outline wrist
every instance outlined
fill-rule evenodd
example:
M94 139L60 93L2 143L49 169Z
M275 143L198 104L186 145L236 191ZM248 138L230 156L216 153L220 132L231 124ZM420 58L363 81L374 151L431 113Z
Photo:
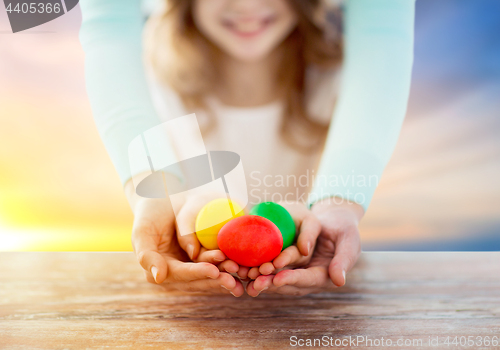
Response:
M125 195L128 201L133 213L135 213L135 209L139 202L146 199L136 194L136 184L139 184L143 179L149 175L149 173L145 172L136 175L132 177L125 183L124 188Z

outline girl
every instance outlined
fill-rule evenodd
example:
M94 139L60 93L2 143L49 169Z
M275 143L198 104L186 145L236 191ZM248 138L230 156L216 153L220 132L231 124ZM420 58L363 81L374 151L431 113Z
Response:
M132 238L134 250L149 282L189 291L210 291L243 295L242 282L229 273L253 280L245 287L249 295L256 296L263 291L287 294L305 294L345 284L345 273L352 268L361 250L357 226L368 206L381 174L394 148L405 113L410 83L413 48L414 0L347 0L342 4L344 32L341 36L335 4L311 0L168 0L160 11L150 19L146 33L147 70L143 67L141 10L139 0L87 0L82 3L83 22L80 36L86 55L87 87L98 129L119 174L135 217ZM192 233L196 212L207 198L191 198L184 203L175 219L169 200L138 198L131 177L139 178L144 175L129 173L127 146L137 135L165 120L188 114L196 111L207 148L234 151L240 155L245 168L251 205L264 200L283 201L300 227L297 245L287 248L272 262L250 270L227 260L220 250L204 250ZM341 60L342 78L337 92Z

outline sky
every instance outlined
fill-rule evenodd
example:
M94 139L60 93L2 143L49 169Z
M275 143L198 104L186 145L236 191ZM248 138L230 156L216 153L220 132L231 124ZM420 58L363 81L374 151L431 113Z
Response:
M408 111L396 149L360 227L364 250L500 250L500 98L500 2L493 0L418 0L416 15L415 60ZM66 15L44 25L16 34L11 33L4 7L0 3L0 250L131 250L130 235L133 218L118 177L107 155L95 127L85 89L84 70L84 54L78 39L81 17L79 6Z

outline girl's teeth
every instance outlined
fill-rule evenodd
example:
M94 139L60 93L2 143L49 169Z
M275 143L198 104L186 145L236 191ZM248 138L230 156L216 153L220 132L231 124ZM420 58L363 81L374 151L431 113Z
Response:
M235 25L235 29L238 31L243 32L252 32L256 31L260 29L262 25L261 22L255 21L257 22L238 23Z

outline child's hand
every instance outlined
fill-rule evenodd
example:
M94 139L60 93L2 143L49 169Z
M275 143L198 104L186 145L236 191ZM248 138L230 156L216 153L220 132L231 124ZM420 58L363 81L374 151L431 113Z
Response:
M239 270L239 265L233 261L226 258L225 254L220 249L208 250L201 245L195 233L195 224L197 215L204 206L211 201L225 195L218 194L214 193L201 196L194 196L188 197L176 216L177 235L177 239L182 249L188 254L189 258L195 262L208 262L218 266L219 270L223 272L235 273Z
M184 291L195 292L230 293L236 296L240 296L245 292L242 283L226 272L220 272L218 267L213 264L217 259L225 259L221 251L200 251L199 244L191 252L198 262L190 262L188 257L179 244L178 237L175 227L175 218L169 199L148 199L143 198L134 200L133 209L135 214L132 241L134 251L145 272L146 277L149 283L163 284L167 287ZM182 237L185 248L188 242L193 243L190 238Z
M250 269L241 267L238 274L241 278L247 272L248 278L255 279L260 275L269 275L282 268L289 268L303 266L309 263L313 253L317 238L321 230L321 224L314 214L303 204L299 202L279 202L291 215L294 220L299 233L295 244L290 246L285 249L271 262L265 263L259 267L255 267Z
M336 204L328 199L315 204L311 210L321 222L322 230L317 242L316 248L309 264L304 268L282 270L275 275L263 276L258 277L248 285L246 289L248 294L255 297L261 292L295 295L303 295L320 292L330 288L334 288L345 284L345 275L354 265L360 255L361 249L358 224L364 213L363 209L360 205L353 203Z

